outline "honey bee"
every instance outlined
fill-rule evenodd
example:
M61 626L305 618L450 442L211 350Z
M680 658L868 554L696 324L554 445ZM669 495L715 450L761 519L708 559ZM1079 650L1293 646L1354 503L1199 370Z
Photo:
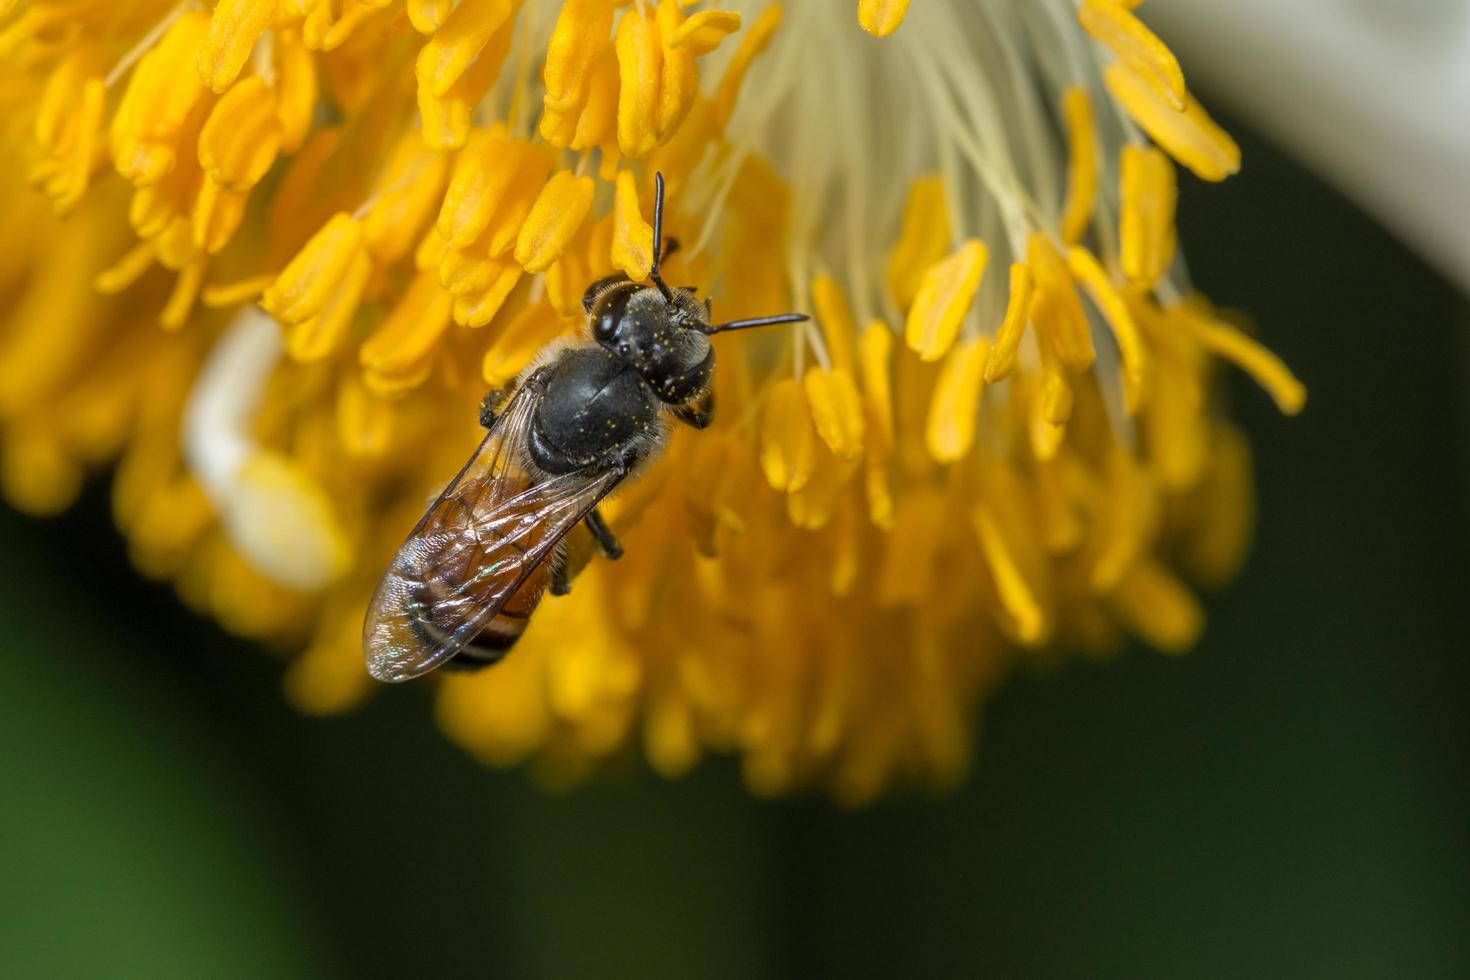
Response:
M597 509L603 498L658 457L668 437L664 414L699 430L710 424L713 407L710 385L715 359L710 337L721 332L808 320L805 314L783 314L711 325L711 304L689 287L670 288L661 277L660 264L678 245L662 238L664 180L655 174L654 251L648 286L617 274L590 284L582 299L593 343L552 345L540 353L504 396L492 391L481 406L480 421L488 431L478 448L411 532L385 574L369 606L364 626L365 663L378 681L401 683L443 666L476 670L502 659L522 633L546 589L563 594L569 587L561 542L573 527L583 522L609 560L619 558L623 549Z

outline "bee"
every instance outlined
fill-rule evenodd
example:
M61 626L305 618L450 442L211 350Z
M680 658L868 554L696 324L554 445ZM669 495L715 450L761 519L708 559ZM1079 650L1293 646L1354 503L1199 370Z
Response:
M699 430L712 419L711 381L715 358L710 337L723 332L809 319L794 313L712 324L712 306L691 287L670 288L660 275L660 264L678 245L662 238L664 187L662 174L655 174L654 251L648 285L615 274L590 284L582 298L591 337L571 345L554 344L543 350L503 395L492 391L481 405L480 421L488 431L476 450L407 537L386 572L367 610L363 638L367 670L378 681L401 683L442 666L475 670L503 659L524 630L545 591L569 591L562 542L574 525L584 524L608 559L618 559L623 549L597 507L606 496L657 458L667 441L666 416Z

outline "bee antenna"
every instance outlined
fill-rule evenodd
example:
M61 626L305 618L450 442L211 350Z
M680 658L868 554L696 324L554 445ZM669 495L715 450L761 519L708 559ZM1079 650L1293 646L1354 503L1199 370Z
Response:
M661 172L655 172L655 194L653 228L653 255L649 278L659 290L670 307L674 304L674 297L672 292L662 279L660 272L663 244L662 228L663 224L664 192L664 179Z
M700 328L704 334L709 335L736 330L744 329L777 324L803 322L810 319L809 315L796 313L778 315L733 321L707 327Z

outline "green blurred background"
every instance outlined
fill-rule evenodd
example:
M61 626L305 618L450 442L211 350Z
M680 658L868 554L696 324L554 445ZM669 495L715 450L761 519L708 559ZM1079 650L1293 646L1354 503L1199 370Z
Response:
M487 975L508 977L1007 976L1066 977L1470 977L1470 798L1466 777L1470 708L1469 400L1470 326L1464 299L1357 210L1247 133L1245 172L1222 187L1184 186L1180 225L1195 278L1219 301L1252 311L1264 338L1310 386L1307 413L1287 421L1245 380L1232 381L1234 410L1256 447L1261 515L1255 553L1241 582L1209 600L1210 629L1197 651L1175 660L1134 648L1115 661L1014 678L984 712L972 777L949 799L899 798L853 815L817 799L751 800L727 761L670 784L639 770L565 796L544 795L522 774L484 771L437 735L423 690L392 690L344 720L305 720L282 704L278 662L224 636L129 571L99 486L65 518L43 523L0 511L0 975L146 977ZM381 844L409 827L423 843L411 852Z

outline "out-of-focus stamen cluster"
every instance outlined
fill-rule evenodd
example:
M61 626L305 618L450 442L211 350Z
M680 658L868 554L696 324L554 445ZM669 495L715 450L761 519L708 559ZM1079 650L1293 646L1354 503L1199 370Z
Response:
M1301 409L1305 392L1279 361L1192 290L1175 244L1176 163L1208 181L1234 173L1240 153L1194 99L1173 56L1122 0L864 0L857 4L582 0L221 0L214 2L31 0L0 6L0 139L15 161L0 189L8 247L0 252L0 486L16 506L50 513L74 498L86 472L119 457L113 503L138 565L234 630L297 651L286 676L289 695L308 711L339 711L368 693L359 640L363 607L390 553L475 443L476 402L513 379L545 343L581 330L584 287L615 270L641 280L652 262L652 173L669 181L668 231L683 243L663 275L712 296L719 320L803 309L811 324L719 339L715 426L675 437L666 458L609 508L627 553L617 566L592 558L568 598L546 600L514 653L495 669L438 683L439 716L450 737L495 765L530 759L551 779L576 778L640 741L659 772L682 773L707 750L737 753L759 793L821 784L849 803L867 800L899 776L944 783L964 772L974 703L1017 660L1114 647L1128 633L1171 652L1191 645L1203 618L1188 582L1217 583L1238 567L1250 527L1249 449L1222 413L1217 366L1230 361L1255 377L1287 413ZM576 532L574 564L592 550Z

